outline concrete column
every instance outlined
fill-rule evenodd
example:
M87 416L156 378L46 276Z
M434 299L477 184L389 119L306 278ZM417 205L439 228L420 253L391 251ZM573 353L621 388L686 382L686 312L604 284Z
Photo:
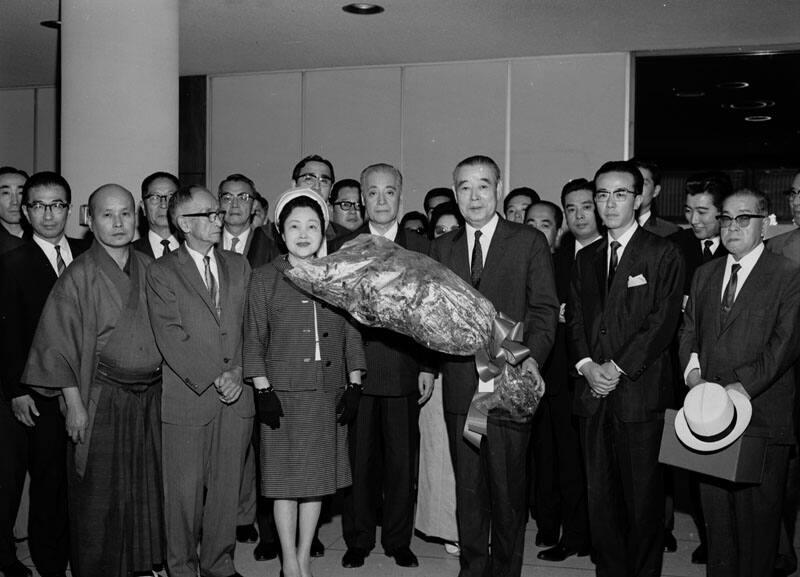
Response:
M86 229L78 225L79 206L86 203L90 193L102 184L113 182L128 188L138 200L141 180L148 174L159 169L178 173L179 79L179 0L70 0L62 3L61 54L61 171L73 189L73 208L67 230L70 235L82 235Z

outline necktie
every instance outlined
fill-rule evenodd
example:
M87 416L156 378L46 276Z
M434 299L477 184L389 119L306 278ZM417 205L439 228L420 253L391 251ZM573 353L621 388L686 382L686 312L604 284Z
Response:
M168 239L163 239L159 242L163 247L162 253L161 256L163 256L169 253L170 251L169 245L170 243Z
M58 277L62 276L65 271L66 267L65 261L64 261L61 253L61 249L60 245L54 245L56 253L56 259L57 275Z
M708 239L704 241L704 246L702 258L702 262L705 263L709 261L713 258L713 254L711 252L711 246L713 245L713 241Z
M483 268L483 253L480 238L483 233L479 230L475 230L475 240L472 253L471 262L471 283L476 289L479 286Z
M611 255L607 282L609 291L610 289L614 278L615 270L618 264L618 252L617 252L621 245L618 241L612 241L610 244Z
M238 244L240 239L237 237L232 237L230 244L230 248L229 250L233 252L236 252L236 247Z
M217 283L210 266L210 256L204 256L204 279L213 303L218 307L218 290Z
M722 305L722 322L725 323L727 316L731 309L734 303L738 280L738 272L742 266L738 264L733 264L731 268L731 272L729 280L725 290Z

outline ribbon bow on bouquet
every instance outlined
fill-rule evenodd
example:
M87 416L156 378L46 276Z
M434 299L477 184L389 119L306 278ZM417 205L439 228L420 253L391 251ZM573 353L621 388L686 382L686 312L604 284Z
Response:
M520 342L523 337L523 326L521 322L513 322L505 313L499 312L493 322L489 344L486 349L479 350L475 356L476 367L481 380L487 381L498 376L502 373L505 363L516 366L530 355L530 349Z

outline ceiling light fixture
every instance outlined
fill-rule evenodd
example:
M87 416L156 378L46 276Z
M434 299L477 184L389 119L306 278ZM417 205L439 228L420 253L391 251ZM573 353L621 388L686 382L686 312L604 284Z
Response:
M745 81L727 81L716 84L717 88L729 90L735 90L747 88L751 85Z
M380 5L369 3L351 3L342 7L342 10L350 14L361 15L375 15L384 12L384 8Z
M674 88L673 91L675 96L679 98L700 98L705 96L705 92L701 90L686 89L682 89Z
M775 102L771 100L753 100L749 101L743 101L735 103L730 103L722 106L735 110L758 110L768 108L775 106Z
M767 115L751 115L745 117L744 120L748 122L764 122L772 120L772 117Z

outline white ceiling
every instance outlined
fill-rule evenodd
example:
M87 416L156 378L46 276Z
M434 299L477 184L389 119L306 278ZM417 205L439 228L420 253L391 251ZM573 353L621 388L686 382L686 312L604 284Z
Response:
M375 16L351 16L340 9L346 0L180 0L181 16L180 32L181 74L185 75L502 58L554 54L675 49L745 48L800 44L800 0L384 0L385 13ZM0 87L54 84L56 53L56 31L41 27L39 21L56 19L59 0L0 0Z

